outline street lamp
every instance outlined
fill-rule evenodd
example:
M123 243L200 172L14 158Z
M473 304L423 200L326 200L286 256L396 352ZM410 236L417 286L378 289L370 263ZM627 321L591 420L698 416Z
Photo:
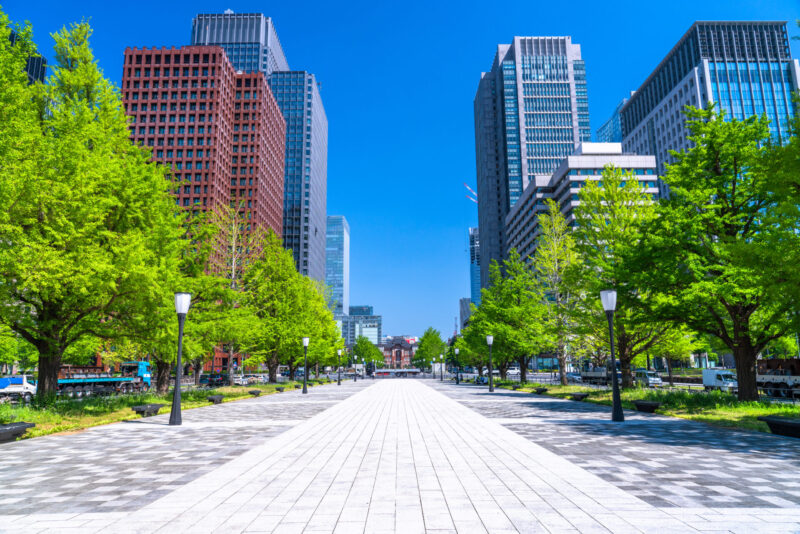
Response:
M434 368L435 362L433 361L429 362L431 363L432 379L436 380L435 379L435 366Z
M191 299L191 294L181 292L175 294L175 309L177 314L179 327L178 336L178 343L176 373L172 407L169 421L169 425L182 425L181 408L181 404L182 358L182 343L184 324L186 316L190 307Z
M492 335L487 335L486 340L489 347L489 363L488 367L489 377L489 392L494 392L493 379L492 356L492 347L494 339Z
M364 379L366 378L366 371L365 362L365 358L362 357L362 369L365 374L364 378L363 376L362 378Z
M338 374L337 379L337 385L340 386L341 384L341 362L340 364L341 359L342 349L338 349L337 352L337 370Z
M439 359L440 357L440 382L443 381L443 369L444 365L443 358L444 358L443 354L440 354Z
M456 367L456 382L457 386L460 382L459 379L459 375L460 369L458 360L459 350L458 348L455 348L454 352L455 352L456 359L455 363Z
M357 382L357 375L356 368L357 358L355 354L353 354L353 360L352 358L354 372L353 376L354 380L354 382Z
M306 395L308 391L307 388L307 377L308 373L307 356L307 351L310 339L307 337L303 337L302 340L304 348L304 367L303 384L303 388L302 393Z
M603 290L600 294L602 304L608 320L611 356L612 388L612 421L617 422L624 422L624 417L621 402L619 386L616 368L616 364L614 346L613 323L614 312L616 307L616 299L617 295L615 290Z

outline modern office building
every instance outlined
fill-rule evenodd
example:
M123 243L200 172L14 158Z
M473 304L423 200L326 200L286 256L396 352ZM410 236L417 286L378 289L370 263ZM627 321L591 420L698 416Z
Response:
M461 329L465 328L469 319L471 315L471 305L472 303L471 298L466 297L459 300L459 324Z
M269 76L273 71L289 71L289 66L277 35L272 19L259 13L235 13L231 10L227 10L222 14L199 14L192 20L191 45L217 45L222 47L236 70L244 72L262 72Z
M539 215L547 210L546 199L553 199L560 208L568 223L574 224L574 210L579 204L578 192L585 181L601 181L604 167L610 165L630 172L646 188L646 192L657 198L658 192L655 157L651 155L624 154L620 143L582 143L573 154L564 159L552 175L548 177L537 177L537 181L530 183L517 203L505 219L507 252L515 248L523 258L528 258L534 254L540 232Z
M482 73L474 101L478 206L481 249L481 287L487 287L490 261L503 259L504 243L504 219L535 175L550 175L565 157L572 153L579 143L591 140L585 65L581 57L580 45L572 43L571 37L517 37L511 43L498 45L491 71Z
M283 170L285 145L285 122L263 74L256 72L242 74L235 71L222 48L215 46L187 46L179 48L129 48L125 50L121 91L134 143L152 148L153 160L171 167L173 177L181 182L176 192L176 203L194 212L212 210L221 205L241 205L254 225L274 230L279 236L282 231Z
M596 142L603 143L622 143L622 133L620 111L624 105L628 101L628 97L622 99L615 108L611 116L596 132Z
M673 161L670 150L680 151L690 148L683 110L686 105L704 108L712 101L731 118L741 119L765 113L771 122L770 129L773 138L784 143L789 135L789 119L797 113L791 97L800 85L800 68L796 59L792 59L785 21L754 21L742 22L720 21L698 21L693 24L620 111L624 151L656 155L659 176L664 174L666 164ZM662 194L666 194L666 188L661 184Z
M470 300L478 307L481 302L481 285L480 248L479 229L472 226L469 230L469 246L470 268Z
M261 14L238 14L228 10L224 13L199 15L193 21L192 44L214 44L224 47L229 53L235 69L246 72L258 70L266 75L286 122L286 142L283 213L283 242L285 248L292 250L298 272L321 281L325 280L326 217L327 197L327 146L328 124L315 75L305 71L291 71L278 38L272 19Z
M332 309L335 314L342 314L349 312L350 240L350 231L348 222L344 216L328 216L326 232L326 283L331 289Z
M30 56L27 58L25 71L28 76L28 81L30 85L38 81L40 82L44 82L46 73L46 67L47 63L45 58L40 55L36 54ZM11 44L14 45L17 41L18 37L15 31L11 29L9 37Z
M382 316L374 314L374 310L372 306L349 306L349 314L334 315L337 323L341 323L342 333L346 346L351 347L354 345L358 337L363 336L367 337L373 344L378 345L382 338Z
M287 127L284 210L284 247L293 251L298 271L318 280L325 280L326 215L327 203L327 154L328 124L315 75L305 71L272 72L270 79L270 85L285 118Z

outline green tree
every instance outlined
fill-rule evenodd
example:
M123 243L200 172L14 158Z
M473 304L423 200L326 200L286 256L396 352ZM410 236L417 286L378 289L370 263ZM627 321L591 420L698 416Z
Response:
M800 281L798 268L798 218L796 208L787 209L787 196L781 192L782 174L774 165L782 159L773 157L777 149L771 147L767 119L755 117L743 120L726 120L722 113L712 107L706 110L687 108L687 125L693 147L688 151L674 154L677 163L669 166L664 179L670 187L671 197L660 205L659 216L650 221L637 266L645 283L659 291L652 310L662 319L683 323L693 330L718 338L732 353L736 364L740 400L756 400L758 396L756 381L756 358L767 345L789 333L797 323L796 306Z
M542 289L532 272L520 257L516 250L511 250L508 259L503 262L503 269L494 261L490 268L490 286L482 291L481 304L470 317L470 323L465 330L464 335L474 352L481 352L487 335L494 335L493 362L504 380L511 361L519 363L521 371L521 380L526 380L527 360L532 355L540 352L551 345L552 341L545 330L545 307Z
M577 298L574 281L570 281L570 275L579 259L572 233L567 222L554 200L547 200L548 212L539 216L539 224L541 231L533 261L533 266L536 276L544 291L545 296L546 324L547 332L554 341L555 351L559 364L560 383L567 385L566 367L567 363L567 350L571 329L571 319Z
M648 314L644 304L649 297L646 284L633 283L638 271L628 259L644 235L644 225L655 218L655 204L634 175L612 166L607 166L602 173L602 183L587 180L579 195L580 204L576 210L576 242L582 260L577 266L579 273L574 277L581 282L582 301L575 310L580 335L608 341L607 322L599 298L601 290L612 289L617 290L617 307L614 317L615 343L622 373L622 387L632 387L631 364L634 358L650 349L667 333L670 327L668 323L654 321Z
M352 352L355 358L355 361L360 362L363 360L367 365L369 369L374 369L376 365L384 363L383 354L379 348L375 345L365 336L359 336L356 340L356 342L353 347Z
M0 219L0 320L37 348L39 372L38 393L40 400L52 398L57 388L57 374L65 350L86 335L107 339L120 336L128 318L154 299L161 260L154 252L153 234L168 232L178 239L181 225L163 168L149 161L149 152L130 143L128 124L117 89L101 75L89 46L90 27L83 22L55 34L55 61L47 85L27 86L19 51L8 45L8 19L0 13L0 169L0 200L4 206ZM21 40L29 50L29 33L22 32Z
M439 355L444 354L446 345L441 336L441 333L436 329L432 327L428 327L423 334L418 343L417 349L413 356L412 362L414 366L420 369L425 369L430 367L432 361L439 362Z

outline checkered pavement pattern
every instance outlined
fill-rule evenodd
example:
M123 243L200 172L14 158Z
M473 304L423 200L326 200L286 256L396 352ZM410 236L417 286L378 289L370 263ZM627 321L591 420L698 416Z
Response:
M130 511L138 509L215 469L297 424L310 418L371 384L367 382L354 384L316 386L305 396L298 390L183 411L183 426L168 426L169 413L90 429L82 432L47 436L0 445L0 515Z
M800 440L767 434L714 427L703 423L656 415L625 411L626 420L623 424L610 422L610 407L498 389L490 395L486 386L463 385L458 387L430 383L436 389L476 411L652 505L661 508L677 507L688 508L792 508L800 505Z

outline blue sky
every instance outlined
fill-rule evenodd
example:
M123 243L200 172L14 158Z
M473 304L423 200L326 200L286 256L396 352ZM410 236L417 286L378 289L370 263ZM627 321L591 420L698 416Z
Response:
M640 84L695 20L792 20L800 18L799 0L625 2L595 2L481 1L334 2L310 0L302 2L205 1L69 2L0 0L3 10L15 21L29 20L43 55L52 57L51 33L70 22L87 18L94 28L93 49L107 77L119 83L124 47L188 45L192 17L199 12L261 12L273 18L291 68L313 71L320 82L329 123L328 213L346 215L351 227L351 304L371 304L383 318L383 335L419 335L430 324L448 335L453 331L459 297L469 296L467 227L477 224L477 206L465 198L463 182L475 186L475 165L472 102L481 71L489 70L498 43L509 43L513 35L569 35L580 45L586 62L592 130L604 122L620 99ZM800 57L800 40L792 43L793 57ZM800 34L793 22L789 34Z

